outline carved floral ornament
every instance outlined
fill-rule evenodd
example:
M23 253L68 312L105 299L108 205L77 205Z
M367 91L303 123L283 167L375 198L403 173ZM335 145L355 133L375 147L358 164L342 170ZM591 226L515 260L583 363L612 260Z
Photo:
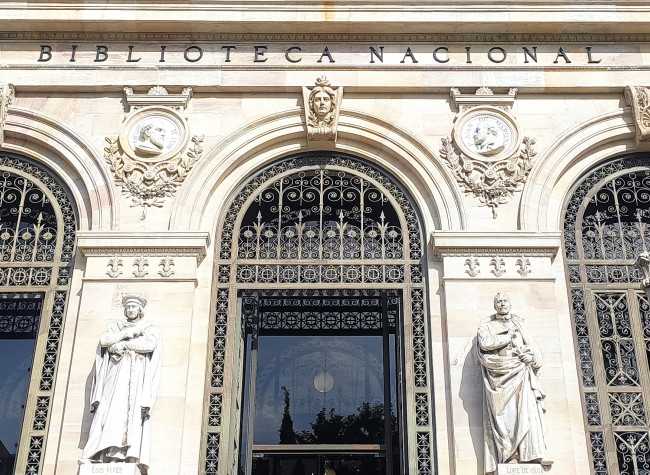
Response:
M337 135L337 129L341 104L343 92L343 87L334 87L325 76L317 78L313 87L303 87L303 96L306 119L308 140L313 141L336 141Z
M457 116L451 137L443 138L440 150L441 158L445 160L466 193L471 193L485 205L492 209L493 219L497 216L496 209L498 205L506 203L515 191L519 190L525 181L532 167L532 160L536 154L533 148L536 139L528 137L520 138L519 128L516 121L508 111L516 94L516 90L510 90L507 94L497 95L487 88L481 88L476 91L476 96L473 102L453 88L450 95L461 110Z
M641 86L626 86L624 94L627 106L631 106L633 115L636 125L636 142L638 147L639 142L650 140L650 97L648 88Z
M9 106L13 104L15 96L15 89L13 85L5 83L0 83L0 145L4 144L4 133L5 125L8 113Z
M123 185L121 192L132 199L132 206L141 206L143 210L140 218L145 219L148 207L162 207L165 198L173 196L176 189L184 180L188 172L201 157L203 136L190 136L186 118L181 114L191 95L191 90L187 89L178 95L167 95L165 89L159 86L150 89L147 95L142 94L134 95L130 88L125 88L127 103L134 107L124 122L119 136L110 136L105 139L107 144L104 150L104 156L118 183Z

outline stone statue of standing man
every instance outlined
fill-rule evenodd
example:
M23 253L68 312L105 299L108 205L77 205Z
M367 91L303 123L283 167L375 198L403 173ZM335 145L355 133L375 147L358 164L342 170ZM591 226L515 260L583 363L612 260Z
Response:
M517 463L536 463L548 467L553 463L548 457L544 437L546 429L545 424L544 392L537 376L542 364L541 354L527 330L521 317L510 313L511 303L509 295L499 292L494 299L494 305L496 312L480 324L477 337L479 361L481 365L484 385L484 456L485 474L497 472L498 464Z
M97 350L91 399L91 411L94 415L88 439L79 463L107 463L120 462L137 464L141 474L147 474L149 463L150 441L150 413L155 401L160 379L162 344L160 328L144 318L144 308L147 302L141 295L127 294L122 297L125 319L110 324L101 336Z

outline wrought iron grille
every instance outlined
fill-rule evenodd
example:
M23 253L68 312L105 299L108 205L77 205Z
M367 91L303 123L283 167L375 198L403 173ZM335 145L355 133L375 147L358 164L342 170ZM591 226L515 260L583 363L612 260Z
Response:
M322 168L303 172L276 180L255 198L254 204L249 207L240 226L239 247L239 259L245 259L403 259L403 236L397 215L384 193L362 178L342 171L334 173Z
M42 299L22 298L20 299L12 298L10 299L0 299L0 339L34 339L37 335L42 307Z
M68 293L68 287L75 250L76 217L68 192L61 186L51 173L35 163L18 156L2 155L0 159L0 294L0 338L36 339L29 389L14 473L34 475L42 473L42 458L47 440L47 431Z
M217 283L213 357L209 402L206 406L206 433L203 439L204 466L207 474L228 473L234 469L238 448L240 418L236 415L242 406L242 338L253 325L258 332L317 332L382 331L381 319L365 303L376 304L378 290L394 289L402 297L389 304L389 327L401 326L405 349L409 349L404 398L408 430L408 449L401 452L413 475L430 475L434 470L430 379L429 375L423 261L423 238L417 214L408 195L387 174L356 158L337 153L292 155L253 175L233 198L220 225L215 279ZM254 322L246 315L253 315L252 306L261 311L259 321ZM223 463L224 453L228 454L230 466ZM292 304L299 294L301 307ZM241 314L236 319L239 297ZM226 366L224 361L234 361L233 367ZM231 380L235 390L226 386Z
M255 292L257 291L244 291L242 297L242 310L244 322L248 333L280 332L289 331L294 335L296 331L319 332L330 333L340 331L350 332L361 331L365 332L382 330L382 294L376 290L347 291L337 290L293 290ZM397 324L398 308L399 301L396 295L389 295L387 299L388 327L394 331Z
M582 179L575 189L567 205L564 223L564 246L571 299L578 360L581 373L585 417L591 449L593 474L601 475L642 475L650 469L649 415L650 405L650 306L646 295L640 288L641 273L633 267L637 254L650 249L650 157L633 156L615 160L600 166Z

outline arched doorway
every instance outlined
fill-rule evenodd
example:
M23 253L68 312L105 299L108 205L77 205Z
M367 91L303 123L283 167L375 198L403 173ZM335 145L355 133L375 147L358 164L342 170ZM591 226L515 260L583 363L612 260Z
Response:
M600 475L639 475L647 473L650 467L650 302L640 286L641 274L633 266L639 253L650 249L650 158L641 154L615 159L600 166L581 179L575 187L566 205L564 220L564 246L578 360L580 371L584 413L592 460L593 473Z
M1 154L0 159L0 444L0 473L41 473L42 458L45 447L70 278L75 251L76 218L74 209L66 191L49 171L23 157Z
M205 473L224 473L233 469L248 474L337 473L430 474L433 469L432 418L424 280L424 241L419 218L408 195L388 175L360 159L336 153L313 153L288 157L254 174L233 198L219 229L214 347L205 437Z

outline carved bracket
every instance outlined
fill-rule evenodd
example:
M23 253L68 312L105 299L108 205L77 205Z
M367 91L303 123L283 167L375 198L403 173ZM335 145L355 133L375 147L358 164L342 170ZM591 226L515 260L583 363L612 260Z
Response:
M184 88L180 94L170 94L163 86L154 86L145 94L134 93L133 89L129 87L124 87L126 105L127 103L132 113L144 107L152 106L169 107L181 113L184 109L186 109L192 96L192 88Z
M510 88L506 94L495 94L489 87L481 87L476 90L474 94L467 94L463 93L457 88L451 88L450 93L451 102L456 108L460 112L479 106L490 105L508 111L511 109L518 91L517 88Z
M315 82L315 87L302 87L303 93L304 108L306 116L307 134L309 141L336 141L339 116L343 92L343 87L333 87L325 76L321 76Z
M4 135L5 125L8 113L9 106L13 104L15 97L15 89L12 84L0 83L0 145L4 144Z
M190 141L188 128L185 117L178 112L181 106L175 107L163 87L151 88L149 93L138 101L133 113L128 116L123 125L120 135L106 137L104 156L117 182L123 185L121 192L132 199L132 206L142 206L141 219L145 219L149 207L162 207L165 198L173 196L176 189L184 180L187 174L203 154L203 136L192 136ZM168 102L155 102L151 103L151 98L162 97ZM176 96L189 100L191 91ZM127 98L135 95L127 89Z
M626 86L624 93L625 99L628 106L631 106L634 119L636 123L636 143L638 147L640 141L646 141L650 140L650 97L648 88L640 86Z

